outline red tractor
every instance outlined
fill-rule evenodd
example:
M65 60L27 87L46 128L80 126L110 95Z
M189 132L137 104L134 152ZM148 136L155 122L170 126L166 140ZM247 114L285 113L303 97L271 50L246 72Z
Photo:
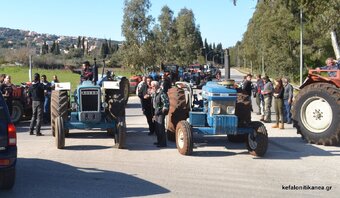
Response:
M30 98L29 98L27 93L28 89L31 84L30 82L26 82L28 83L23 83L19 86L17 86L17 88L13 93L13 111L11 116L12 122L17 123L24 117L27 119L28 119L31 117L32 113L32 107Z
M300 133L304 139L311 143L326 145L336 145L340 143L340 70L321 70L309 70L308 76L304 83L301 85L300 90L293 104L292 113L293 121L298 133Z

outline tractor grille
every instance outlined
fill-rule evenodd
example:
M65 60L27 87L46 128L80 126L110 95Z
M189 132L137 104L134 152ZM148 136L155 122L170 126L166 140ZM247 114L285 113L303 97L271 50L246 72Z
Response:
M81 107L81 111L99 111L99 95L100 93L98 89L82 89L80 92Z

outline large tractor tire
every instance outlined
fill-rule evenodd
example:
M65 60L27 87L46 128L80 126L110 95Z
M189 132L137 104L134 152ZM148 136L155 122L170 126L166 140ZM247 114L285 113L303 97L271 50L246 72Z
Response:
M0 172L0 190L11 190L15 183L16 171L15 167L10 167L12 168L9 168Z
M68 116L69 100L67 91L61 90L53 90L51 96L51 125L52 135L55 136L55 119L59 116L60 116L64 119L62 120L67 120ZM68 135L68 130L66 130L66 135Z
M125 77L123 77L120 82L120 88L121 92L123 95L125 103L125 106L128 102L129 97L130 85L129 80Z
M117 128L118 129L114 130L115 134L114 132L114 137L115 147L119 149L121 149L125 148L125 144L126 130L126 126L125 121L118 123Z
M327 83L313 83L303 88L296 97L292 110L292 116L294 125L299 133L310 143L325 145L337 145L340 141L340 89L331 84Z
M248 137L246 142L246 146L250 154L256 156L262 157L266 153L268 146L268 136L267 131L263 123L261 122L255 121L257 122L251 122L250 125L253 129L254 130L253 133L248 134Z
M176 127L179 122L183 120L186 120L189 116L189 107L187 102L186 99L184 90L177 87L173 87L175 88L171 88L168 90L168 94L170 105L168 114L166 118L167 119L166 124L166 128L167 136L169 141L175 141L176 137L175 135L176 133Z
M13 105L12 103L13 107L12 112L11 119L13 123L19 123L19 122L21 119L24 113L24 109L22 103L21 104L20 100L13 100Z
M179 122L178 123L176 127L176 145L179 152L180 153L183 155L191 155L193 151L193 137L192 130L190 125L187 121L183 120Z
M65 146L65 135L63 119L61 116L57 116L59 117L55 118L55 137L56 145L58 149L63 149Z

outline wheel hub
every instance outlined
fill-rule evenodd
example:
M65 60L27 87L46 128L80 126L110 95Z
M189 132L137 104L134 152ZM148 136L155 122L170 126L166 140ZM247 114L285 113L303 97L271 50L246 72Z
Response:
M333 115L332 109L328 102L324 99L318 96L314 96L306 100L303 104L301 108L301 121L305 128L312 132L317 133L321 133L328 129L332 123Z

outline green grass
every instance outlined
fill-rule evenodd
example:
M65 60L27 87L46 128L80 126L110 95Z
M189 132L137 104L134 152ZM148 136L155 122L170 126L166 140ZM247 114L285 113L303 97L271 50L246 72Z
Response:
M71 82L71 88L72 90L76 89L76 88L79 83L80 79L80 75L78 74L72 73L71 71L62 69L57 70L59 69L52 70L33 68L32 75L33 77L34 73L38 73L41 75L45 74L47 76L47 80L51 82L53 75L57 75L60 82ZM0 74L5 74L10 75L12 79L12 83L18 85L23 82L28 82L29 80L29 69L28 67L18 66L4 66L0 67ZM129 70L125 70L120 68L116 69L110 69L112 68L109 69L114 71L115 75L120 76L126 76L128 79L131 75L131 72ZM100 67L98 70L101 75L102 70Z

